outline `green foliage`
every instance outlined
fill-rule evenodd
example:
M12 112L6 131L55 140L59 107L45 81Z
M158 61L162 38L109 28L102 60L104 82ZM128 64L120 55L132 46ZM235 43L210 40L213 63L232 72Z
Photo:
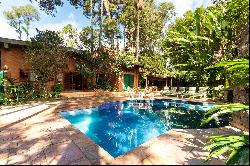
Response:
M207 97L210 98L213 96L213 92L214 88L213 86L209 86L207 90Z
M224 91L215 91L214 92L215 88L214 86L209 86L207 90L207 97L212 98L214 94L214 97L216 97L220 99L222 99L224 96ZM222 85L220 85L216 87L220 88L224 88L224 86Z
M31 38L31 42L30 46L26 49L26 61L30 64L31 64L33 70L37 78L36 78L39 84L39 88L44 90L47 86L45 85L51 80L52 80L60 73L67 69L67 61L69 57L67 51L64 46L64 42L62 38L55 32L46 30L47 31L38 31L38 33L35 37Z
M226 70L226 74L228 78L228 79L232 80L232 85L230 85L236 87L234 86L240 85L249 86L249 60L247 59L234 59L236 60L227 61L223 61L211 66L207 67L206 69L222 68Z
M223 0L217 1L215 0L215 4L220 7L223 8L224 8L225 14L225 19L229 22L232 27L237 29L238 28L243 27L249 20L249 1L247 0L239 0L241 1L235 0Z
M231 151L231 153L227 159L227 165L238 164L242 165L243 164L249 165L249 136L247 135L243 135L241 136L216 136L210 137L210 140L205 148L206 149L211 150L210 154L207 158L206 160L210 159L214 156L223 154L227 152L227 151ZM207 112L206 115L210 115L209 117L203 120L201 124L202 126L206 124L217 117L224 115L230 115L235 112L245 111L249 111L249 106L243 104L237 103L233 104L231 104L215 106L215 107Z
M153 51L155 52L148 53L150 52L142 54L139 59L140 63L143 67L145 76L151 74L151 75L160 76L166 76L168 71L166 68L166 60L159 52Z
M50 1L46 0L34 0L37 1L39 6L41 10L45 11L46 14L52 14L50 15L55 16L55 12L57 12L56 9L58 6L61 7L63 6L63 2L60 0L48 0Z
M125 68L132 69L135 64L137 63L136 60L135 55L132 53L127 52L123 51L125 52L121 52L118 54L117 61L118 65L122 68Z
M204 148L204 149L208 150L212 150L211 151L209 155L206 159L206 161L210 159L215 156L221 155L227 152L231 152L228 158L227 159L227 165L249 165L249 137L248 135L234 136L227 136L221 135L223 136L213 136L209 137L210 139L208 143L209 145Z
M54 92L56 96L60 96L61 92L65 91L64 90L64 85L60 82L59 82L55 84L51 87L52 92Z
M92 90L100 89L105 90L111 90L112 88L112 87L109 83L108 81L101 77L98 79L98 80L96 85L88 85L87 89Z
M78 34L77 32L77 28L74 28L71 24L67 24L67 26L66 24L60 32L59 30L60 35L64 40L66 46L72 48L77 48L77 41L76 43Z
M58 97L59 95L59 94L52 92L39 91L35 91L33 86L32 83L27 81L28 82L24 82L18 85L8 85L5 90L5 93L0 93L0 105L14 105L22 103L29 101L40 100L46 100L54 97Z
M98 85L95 85L89 84L91 85L88 85L87 89L90 90L100 89L98 87Z
M143 10L141 10L139 15L140 33L139 43L141 50L152 50L156 47L157 41L160 37L161 37L163 28L166 22L172 18L175 14L174 9L174 5L171 3L167 2L156 5L154 1L144 1L144 3ZM119 17L119 23L121 23L125 28L123 33L125 34L127 40L126 41L126 47L132 51L133 50L131 49L136 47L136 36L137 30L135 27L137 24L137 10L134 6L134 2L133 0L129 0L122 3L123 7L121 9Z
M12 10L6 11L4 11L4 14L8 21L9 21L9 25L15 28L17 33L19 34L19 38L21 41L22 32L24 31L26 34L28 40L29 32L29 27L31 22L35 20L39 21L38 20L40 19L38 11L32 6L32 5L28 4L24 6L17 6L19 7L14 6L13 5Z
M249 110L249 106L239 103L235 103L233 104L219 105L214 107L214 108L208 111L205 115L209 115L212 114L212 115L205 119L201 124L202 125L204 125L213 119L219 116L226 114L233 114L231 113L242 111Z
M208 84L206 83L215 84L210 80L215 80L218 78L224 81L224 74L218 72L220 68L215 68L212 70L205 70L205 68L218 62L225 61L238 57L240 52L238 51L240 46L237 41L238 27L241 25L248 25L248 21L246 19L248 16L247 8L242 9L249 3L245 0L239 2L229 0L220 4L206 8L197 8L194 12L190 11L186 12L182 18L177 18L175 22L168 27L166 36L162 41L161 45L166 57L170 58L172 69L177 71L177 77L185 79L186 82L199 84ZM243 16L237 18L237 21L231 24L233 21L227 15L238 16ZM231 6L234 6L243 10L236 10ZM234 68L231 73L240 68L236 67ZM241 75L245 74L246 68L242 71Z
M112 88L107 80L104 79L100 77L101 78L99 78L97 83L99 88L105 90L111 90Z
M79 35L79 40L80 42L78 43L78 47L88 49L86 50L91 51L91 49L93 49L92 51L96 51L98 48L98 31L94 29L92 30L90 26L88 26L83 28Z

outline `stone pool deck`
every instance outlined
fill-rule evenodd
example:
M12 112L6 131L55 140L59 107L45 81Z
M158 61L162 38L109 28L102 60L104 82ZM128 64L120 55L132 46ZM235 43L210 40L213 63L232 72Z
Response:
M87 108L99 105L108 101L115 101L129 99L124 97L119 98L104 96L92 96L88 97L84 97L78 100L70 100L53 102L37 103L30 104L14 107L0 107L0 165L12 164L57 165L92 165L115 164L167 164L176 164L195 165L199 164L224 165L224 157L215 158L207 163L202 162L204 158L209 154L201 148L207 143L208 136L222 134L237 134L241 131L229 126L215 129L173 129L160 136L145 143L124 155L114 158L85 135L57 113L63 110L69 110L83 107Z

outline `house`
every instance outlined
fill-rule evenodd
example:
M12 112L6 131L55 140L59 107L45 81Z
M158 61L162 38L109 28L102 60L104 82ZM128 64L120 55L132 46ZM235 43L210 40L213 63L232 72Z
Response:
M6 76L13 78L15 85L28 80L31 81L35 81L35 76L33 72L32 73L32 68L30 64L26 63L25 58L25 48L27 48L30 43L26 41L4 38L0 38L0 69L3 70L6 65L8 68ZM64 84L65 90L82 90L87 89L88 86L95 83L95 78L91 77L86 77L76 73L76 59L73 57L79 53L78 50L71 48L67 48L68 54L69 54L68 67L67 71L59 75L55 79L48 82L48 88L50 88L56 81L60 81ZM132 70L124 70L121 76L110 75L104 77L110 77L112 78L110 83L112 87L118 91L126 91L128 87L134 88L138 88L138 81L139 67L135 66Z

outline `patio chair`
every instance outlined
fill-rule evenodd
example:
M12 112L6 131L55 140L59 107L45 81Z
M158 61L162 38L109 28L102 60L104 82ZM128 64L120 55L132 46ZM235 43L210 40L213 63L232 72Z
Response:
M181 95L189 97L190 97L191 95L194 100L194 95L196 95L196 87L188 87L188 88L187 92L186 92Z
M193 96L196 97L200 97L201 98L202 97L207 98L207 91L208 87L199 87L199 91Z
M161 90L160 92L157 86L153 86L152 88L152 92L154 95L154 97L161 96Z
M174 95L173 96L177 95L177 87L171 87L170 91L170 95Z
M179 95L181 95L183 99L184 94L183 96L184 92L185 94L186 87L179 87L179 90L177 92L177 99Z
M164 96L170 95L171 94L170 87L165 86L163 90L161 91L161 95Z
M146 97L149 97L152 98L150 97L154 98L153 88L149 86L145 88L144 93L145 98Z
M146 95L144 90L140 90L139 89L138 94L139 99L143 99L145 96Z
M129 93L129 97L133 99L136 97L136 93L134 89L129 87L128 86L127 92Z

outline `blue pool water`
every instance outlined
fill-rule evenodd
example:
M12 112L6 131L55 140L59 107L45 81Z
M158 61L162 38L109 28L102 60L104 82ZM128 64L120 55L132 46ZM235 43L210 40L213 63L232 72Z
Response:
M80 130L113 156L116 157L129 151L151 139L160 135L173 128L206 128L219 127L219 125L214 121L205 126L201 127L200 123L203 118L205 112L211 108L214 104L205 104L197 102L165 99L166 100L142 100L114 102L106 103L95 108L86 109L82 109L66 112L61 112L60 114ZM222 125L226 124L219 124Z

